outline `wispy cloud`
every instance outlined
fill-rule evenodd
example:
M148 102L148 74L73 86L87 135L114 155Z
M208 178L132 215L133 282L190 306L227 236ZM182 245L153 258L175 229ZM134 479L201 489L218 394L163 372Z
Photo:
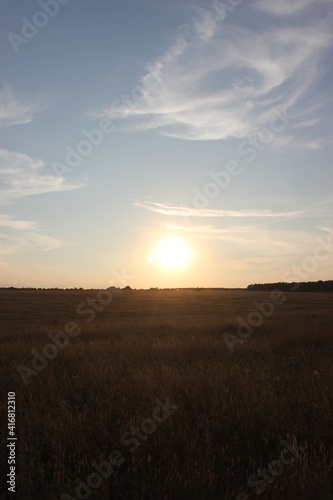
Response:
M18 252L28 248L32 248L45 251L52 250L61 246L64 243L60 240L41 233L37 223L35 221L21 220L16 219L10 215L6 215L0 214L0 253L0 257L7 256ZM3 232L1 228L5 228Z
M35 229L36 227L36 222L23 220L14 220L12 216L8 215L1 215L0 213L0 227L4 227L21 230L28 230Z
M292 3L288 0L276 0L273 2L268 2L265 0L256 0L253 5L256 9L261 11L279 16L289 16L298 13L307 8L314 5L314 0L294 0ZM330 0L322 0L322 1L317 2L318 9L321 4L329 3Z
M0 214L0 273L2 286L9 286L16 282L18 283L34 279L34 274L25 269L14 267L11 262L11 258L16 254L29 251L48 251L56 249L64 244L61 240L41 233L36 221L18 220L9 215L4 215Z
M213 7L197 9L197 16L186 25L171 48L150 64L146 74L141 78L142 99L133 106L112 107L104 109L103 113L114 119L131 119L122 123L123 127L133 130L146 130L153 129L166 136L191 140L206 140L245 137L266 126L271 118L282 109L293 109L296 118L292 125L295 133L298 121L304 125L309 115L308 108L311 104L307 92L315 85L323 71L321 57L327 48L332 46L332 13L323 8L328 2L320 0L311 8L316 9L317 15L300 16L297 23L281 25L281 15L285 17L304 10L312 2L305 0L288 3L282 0L276 3L257 0L252 6L240 5L237 10L243 9L243 20L256 8L256 16L266 16L262 21L254 19L252 23L232 25L232 12L227 20L219 19ZM273 16L267 18L267 11ZM318 13L322 7L322 16Z
M6 244L2 246L0 253L4 251L6 254L11 253L27 246L31 246L43 250L52 250L57 248L64 243L60 240L40 233L40 229L36 221L22 220L16 220L13 216L0 214L0 228L2 227L6 228L6 233L0 234L0 239Z
M318 226L317 229L319 229L323 231L328 232L328 233L333 234L333 227L323 226Z
M168 230L186 233L189 233L196 237L223 241L228 242L240 248L247 247L247 253L250 254L254 251L257 256L261 256L289 254L296 251L299 247L299 241L309 241L309 235L299 231L293 232L293 240L291 240L288 232L279 230L271 230L252 224L245 226L232 226L227 228L223 228L209 225L197 225L187 226L175 225L167 223L165 226Z
M255 261L258 265L266 263L272 269L278 268L282 269L287 266L288 259L290 259L301 262L304 256L312 255L315 248L318 244L313 232L297 229L284 229L271 227L267 227L252 223L246 225L232 225L228 227L219 227L211 225L180 225L168 223L164 225L166 229L178 234L187 235L192 238L207 240L212 240L226 244L221 247L228 255L228 262L232 262L234 258L236 263L238 263L238 270L243 263L246 269L248 264L253 264ZM318 232L317 235L322 237L322 230L333 234L333 229L326 227L317 227ZM247 252L242 252L245 247Z
M30 231L26 231L23 233L12 234L4 233L0 233L0 257L9 256L29 248L42 251L47 251L57 249L64 244L61 240L50 236Z
M40 98L35 100L27 100L19 99L11 88L5 83L0 90L0 126L6 126L31 123L36 115L42 112L47 107L45 100Z
M203 208L196 208L180 206L173 206L160 203L135 201L134 205L156 213L170 216L189 217L213 218L222 217L254 218L288 217L296 217L302 215L302 212L298 211L282 212L273 212L269 210L227 210Z
M20 198L32 195L77 189L84 185L85 180L80 183L72 183L63 178L43 174L44 162L40 159L34 160L27 155L0 149L0 205L7 205ZM7 214L0 214L0 265L2 284L6 283L11 284L14 279L33 278L30 274L23 270L16 269L10 262L10 258L15 254L29 250L40 251L47 251L56 249L64 244L60 239L44 234L38 226L37 222L14 217Z
M82 187L86 182L86 178L79 182L72 182L62 177L58 177L50 175L43 175L42 171L45 165L41 159L32 159L27 155L16 152L11 152L0 148L0 204L6 204L16 199L31 195L61 191L73 190Z

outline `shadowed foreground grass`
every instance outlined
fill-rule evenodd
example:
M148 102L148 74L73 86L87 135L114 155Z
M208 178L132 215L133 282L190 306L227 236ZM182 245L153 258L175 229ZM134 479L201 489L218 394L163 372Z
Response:
M269 299L270 293L214 290L158 291L120 291L111 302L92 314L87 298L96 299L98 291L1 291L0 296L0 346L3 362L1 368L1 415L5 426L1 436L1 450L6 450L6 404L8 391L16 392L17 472L17 498L27 500L65 498L120 499L230 499L253 498L268 499L333 499L333 433L332 429L333 397L332 335L333 295L325 294L285 293L286 301L276 306L272 315L230 353L223 336L226 331L235 335L240 315L245 321L255 308L254 302ZM81 331L38 373L26 378L26 386L17 365L31 366L33 348L41 354L45 345L51 343L48 333L63 330L68 322L76 322ZM118 450L111 476L102 479L99 487L75 489L97 469L92 465L107 461L112 450ZM157 398L177 406L163 422L152 422ZM2 453L1 498L13 498L6 490L6 453ZM294 453L285 452L290 463L268 467L273 460L278 461L287 443ZM131 428L143 426L145 433L141 430L134 441ZM80 316L76 309L83 303ZM267 469L260 478L260 469Z

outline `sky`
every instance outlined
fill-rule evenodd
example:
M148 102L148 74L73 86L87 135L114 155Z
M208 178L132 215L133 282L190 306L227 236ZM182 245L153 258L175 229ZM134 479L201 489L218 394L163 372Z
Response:
M312 281L333 279L333 184L332 161L333 0L229 0L223 1L155 0L30 0L0 0L0 286L105 288L109 286L140 288L161 287L245 287L252 283L288 281Z

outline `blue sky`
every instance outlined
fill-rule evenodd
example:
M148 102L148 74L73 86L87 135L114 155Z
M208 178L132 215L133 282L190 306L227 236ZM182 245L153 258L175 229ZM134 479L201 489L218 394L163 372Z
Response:
M135 288L205 286L243 287L256 282L332 279L333 202L332 143L332 82L333 6L331 0L297 0L209 1L111 0L42 0L35 2L1 0L0 91L0 286L83 287L131 286ZM154 257L161 240L179 238L189 251L189 260L180 267L165 267Z

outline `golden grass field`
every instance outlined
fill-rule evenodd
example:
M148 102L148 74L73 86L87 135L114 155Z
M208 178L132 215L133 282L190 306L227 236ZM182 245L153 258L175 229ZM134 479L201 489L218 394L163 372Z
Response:
M99 499L186 500L245 499L333 499L333 294L309 293L284 293L285 301L275 306L272 314L231 352L226 345L224 333L237 334L237 316L246 320L255 309L254 301L270 300L270 293L229 290L122 290L107 304L104 296L93 290L0 290L1 414L4 430L1 434L1 498L36 499L84 498ZM7 393L16 392L16 494L7 492ZM46 344L53 344L47 334L65 330L74 334L44 368L22 376L17 369L20 364L32 370L32 348L41 354ZM164 414L155 400L165 401L169 400L173 408ZM112 471L105 465L113 451ZM92 465L104 467L106 477Z

